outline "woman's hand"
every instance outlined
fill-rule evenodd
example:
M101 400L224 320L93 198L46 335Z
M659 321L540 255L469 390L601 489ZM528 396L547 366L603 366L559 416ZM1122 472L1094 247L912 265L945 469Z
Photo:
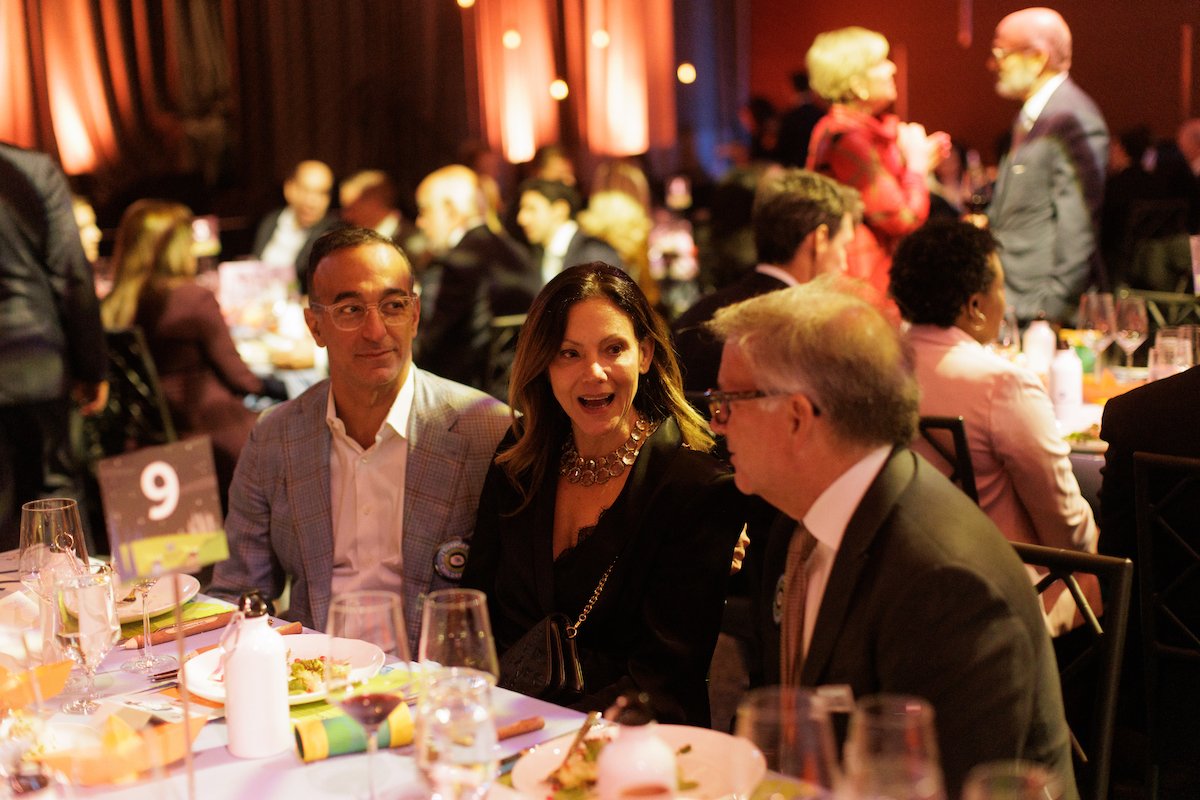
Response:
M746 555L746 551L750 543L750 539L747 532L747 527L744 525L734 549L730 575L736 575L741 569Z

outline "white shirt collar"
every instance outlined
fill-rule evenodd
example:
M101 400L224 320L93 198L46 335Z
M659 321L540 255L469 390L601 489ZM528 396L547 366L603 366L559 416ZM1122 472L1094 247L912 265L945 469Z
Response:
M835 480L817 499L804 517L803 523L818 541L836 552L839 548L848 523L889 456L892 448L886 445L881 445L869 453Z
M572 240L579 228L577 223L572 220L567 220L553 233L545 249L546 254L555 257L560 260L564 258Z
M1053 93L1068 79L1068 73L1064 71L1047 80L1034 94L1027 99L1022 107L1020 115L1027 132L1041 114Z
M776 278L786 285L790 287L799 285L799 282L791 273L776 265L761 263L755 266L755 272Z
M414 375L417 368L411 362L407 376L375 438L376 444L384 437L386 428L390 428L398 436L407 439L413 401L415 393L415 382ZM331 431L345 436L345 426L337 416L332 385L327 397L326 423Z

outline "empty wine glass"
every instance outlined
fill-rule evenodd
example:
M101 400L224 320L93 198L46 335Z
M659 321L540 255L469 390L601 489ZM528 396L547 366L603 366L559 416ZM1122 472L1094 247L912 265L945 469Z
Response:
M491 712L490 692L495 679L490 673L459 667L442 667L426 688L420 704L416 729L417 761L435 800L483 800L497 774L498 764L496 752L497 736Z
M1133 354L1147 338L1149 330L1147 308L1143 298L1134 296L1124 296L1117 299L1116 312L1116 341L1125 354L1125 365L1127 369L1131 368Z
M1081 296L1077 326L1081 339L1093 354L1094 360L1094 374L1096 378L1102 377L1103 369L1102 355L1114 339L1116 331L1116 322L1113 297L1111 293L1088 292Z
M499 669L494 640L491 629L486 595L478 590L464 589L443 589L430 592L424 600L418 658L424 668L449 667L463 667L489 673L494 680L498 679Z
M993 351L1010 361L1015 361L1021 350L1020 332L1014 308L1009 306L1006 310L999 327L996 339L990 346Z
M828 709L824 700L811 692L791 686L771 686L750 691L738 706L734 731L737 736L749 740L763 753L768 769L789 779L772 786L771 797L779 795L781 799L827 797L840 788L841 779ZM739 790L748 796L754 787L743 785L749 781L738 780Z
M88 562L88 555L76 500L65 498L49 498L31 501L23 504L21 513L18 573L20 580L38 600L41 631L41 656L44 664L61 658L54 636L54 624L57 619L53 604L56 581L60 576L83 573Z
M1037 763L1022 761L997 761L978 765L971 769L964 784L962 800L1062 800L1063 794L1060 780L1046 767Z
M325 679L329 702L335 703L363 728L367 744L367 775L370 798L376 797L373 767L378 746L377 737L380 726L405 699L405 695L411 684L409 680L391 681L384 685L371 681L365 670L350 669L350 653L358 649L358 640L375 644L391 659L398 660L395 671L403 670L403 676L411 676L411 662L400 597L388 591L357 591L343 594L333 598L328 615L329 650L325 663Z
M60 576L56 585L56 595L59 618L56 628L56 638L70 658L82 668L85 676L82 697L63 706L63 712L75 714L91 714L97 710L94 682L96 669L118 640L120 633L120 626L117 615L112 574L106 567L97 566L81 574Z
M132 590L139 594L143 622L142 631L142 647L140 657L126 662L121 666L124 671L141 674L148 674L175 665L177 660L171 656L156 655L152 651L151 630L150 632L148 597L151 590L157 583L158 578L141 578L134 581Z
M946 798L935 733L933 707L920 698L897 695L876 695L860 698L852 715L845 750L845 773L848 797L860 800L885 797L894 800L942 800Z

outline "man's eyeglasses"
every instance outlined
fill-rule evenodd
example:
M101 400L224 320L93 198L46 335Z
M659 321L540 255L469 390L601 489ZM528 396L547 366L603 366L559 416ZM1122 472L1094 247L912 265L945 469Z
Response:
M328 313L334 326L341 331L351 331L359 329L365 322L369 311L373 308L377 310L385 325L396 326L405 322L414 300L413 295L396 295L374 303L365 303L353 300L332 304L323 304L310 302L310 307L315 311Z
M724 424L728 421L731 410L731 403L737 401L747 401L795 394L795 392L778 392L770 393L759 390L749 390L734 392L726 392L713 389L705 390L703 395L708 407L710 419L720 424ZM816 404L810 401L814 416L820 416L820 411Z

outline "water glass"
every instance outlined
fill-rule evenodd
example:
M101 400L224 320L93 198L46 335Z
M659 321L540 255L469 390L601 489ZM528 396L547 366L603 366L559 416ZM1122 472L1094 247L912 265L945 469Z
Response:
M1062 800L1063 794L1060 781L1049 769L1040 764L1022 761L997 761L976 766L970 771L964 785L962 800Z
M495 679L489 673L462 667L441 668L427 686L419 705L416 733L417 763L435 800L482 800L498 773L497 736L491 712L491 690Z
M824 700L810 691L791 686L771 686L750 691L738 706L734 731L736 736L749 740L763 753L769 770L795 780L784 783L771 796L781 795L783 799L828 797L840 787L841 779L828 709ZM737 779L738 789L748 795L754 788Z
M418 658L424 669L443 667L462 667L487 673L497 680L499 676L499 666L488 612L486 595L478 590L462 589L443 589L430 592L424 600Z
M85 676L81 697L63 706L63 712L74 714L92 714L100 707L95 700L94 678L97 667L113 648L120 636L120 625L117 613L112 572L105 566L97 566L82 574L61 576L56 585L56 604L59 614L55 634L58 643L72 660L82 668Z
M1143 298L1135 296L1124 296L1117 299L1116 314L1116 341L1125 354L1125 365L1127 369L1131 368L1133 354L1148 337L1149 323L1146 304Z
M53 626L57 617L53 603L56 582L60 576L84 573L89 560L78 507L75 500L68 498L46 498L23 503L21 514L18 569L18 576L23 584L38 601L42 647L40 655L44 664L62 659L55 639Z
M846 796L858 800L887 797L893 800L942 800L946 798L934 725L934 710L928 702L916 697L884 694L864 697L859 700L851 717L845 752Z

